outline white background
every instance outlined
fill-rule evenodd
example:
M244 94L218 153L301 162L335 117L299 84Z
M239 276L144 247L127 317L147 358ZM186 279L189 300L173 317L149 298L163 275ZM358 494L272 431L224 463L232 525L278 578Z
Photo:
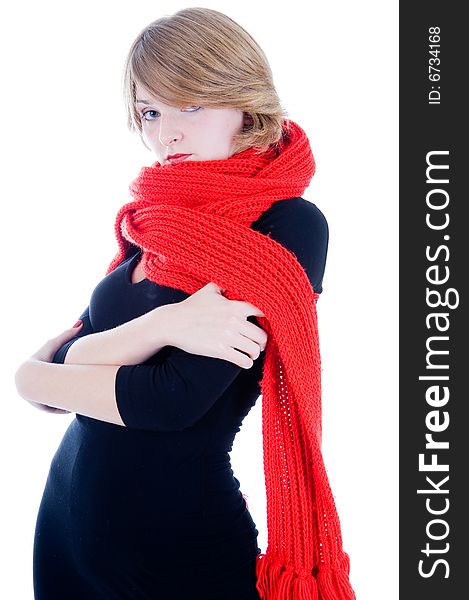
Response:
M342 526L344 549L351 555L351 580L359 600L395 600L398 596L398 365L397 358L398 328L398 2L346 1L234 2L218 0L195 4L223 11L247 29L267 53L279 95L291 118L307 132L317 163L317 171L304 196L323 211L331 228L327 265L318 307L323 370L323 453ZM52 456L73 416L41 413L19 397L13 381L17 366L49 339L74 324L117 251L113 228L116 211L130 199L127 187L142 166L155 158L126 128L120 76L127 51L140 29L155 19L192 4L142 1L135 2L22 2L2 9L0 37L2 68L1 202L2 212L2 393L1 456L2 464L1 557L2 571L0 596L14 600L32 600L32 547L36 516ZM259 531L258 546L265 552L267 539L262 465L261 404L260 399L235 440L231 462Z

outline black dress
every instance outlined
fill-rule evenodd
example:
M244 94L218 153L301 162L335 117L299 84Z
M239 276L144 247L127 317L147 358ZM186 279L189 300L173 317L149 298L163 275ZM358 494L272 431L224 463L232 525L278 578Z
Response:
M115 376L116 403L126 427L75 414L53 458L39 509L34 539L33 572L35 600L212 600L259 600L254 578L258 531L240 491L240 485L231 468L229 452L242 422L259 397L264 351L248 370L224 360L189 353L167 345L141 365L122 365ZM145 280L131 283L131 274L141 251L133 246L125 260L98 283L91 296L89 306L80 317L85 322L79 334L59 349L52 362L63 363L67 349L81 336L113 328L161 305L183 301L189 294ZM277 201L250 227L271 237L294 253L304 268L316 292L321 293L328 243L328 223L315 205L301 198ZM257 324L255 316L248 319Z

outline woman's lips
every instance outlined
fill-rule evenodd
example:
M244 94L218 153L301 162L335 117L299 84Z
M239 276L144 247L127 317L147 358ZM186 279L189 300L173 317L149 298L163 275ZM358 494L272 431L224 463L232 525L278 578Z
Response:
M192 154L185 154L183 155L177 155L173 158L169 158L167 159L170 164L177 164L187 159Z

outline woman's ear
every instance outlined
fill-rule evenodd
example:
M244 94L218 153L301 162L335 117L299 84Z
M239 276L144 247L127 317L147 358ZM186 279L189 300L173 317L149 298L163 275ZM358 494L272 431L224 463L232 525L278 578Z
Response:
M252 126L253 124L253 118L251 114L246 112L244 112L244 121L243 123L244 127Z

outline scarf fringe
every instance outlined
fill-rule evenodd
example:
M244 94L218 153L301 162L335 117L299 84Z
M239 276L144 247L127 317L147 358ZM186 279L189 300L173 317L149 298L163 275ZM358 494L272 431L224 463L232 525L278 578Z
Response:
M258 554L256 564L256 588L259 593L261 600L357 600L349 580L347 565L349 565L348 555L344 556L341 569L319 568L315 578L309 569L301 569L300 573L291 568L281 564L276 560L272 560L265 554Z

